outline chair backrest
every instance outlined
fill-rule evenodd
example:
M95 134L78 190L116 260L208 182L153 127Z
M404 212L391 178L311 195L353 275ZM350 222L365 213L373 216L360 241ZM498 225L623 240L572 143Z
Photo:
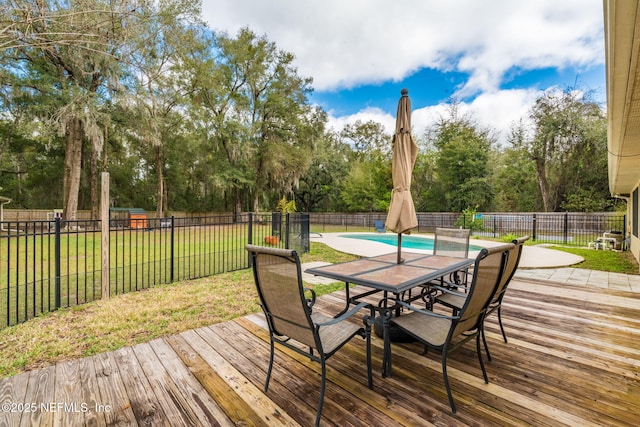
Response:
M302 281L300 262L296 251L291 250L250 245L245 246L250 255L254 275L254 279L260 299L260 304L266 316L270 331L274 335L289 337L312 348L318 348L319 342L311 317L310 311L306 302Z
M515 247L510 250L503 274L500 282L492 299L492 304L501 300L505 293L508 285L515 273L519 264L521 258L524 242L528 240L530 236L525 236L512 241Z
M470 231L470 229L435 228L434 254L462 258L468 258Z
M514 245L510 243L491 248L482 249L474 264L472 281L469 289L469 293L462 308L460 309L459 314L460 318L450 336L450 338L458 335L466 331L477 328L501 280L505 265L508 258L509 251L513 249Z

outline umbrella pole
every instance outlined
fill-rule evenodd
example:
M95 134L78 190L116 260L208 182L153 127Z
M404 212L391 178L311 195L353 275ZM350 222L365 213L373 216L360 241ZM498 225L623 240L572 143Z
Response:
M403 261L401 257L401 250L402 234L400 233L398 233L397 248L397 264L401 264Z

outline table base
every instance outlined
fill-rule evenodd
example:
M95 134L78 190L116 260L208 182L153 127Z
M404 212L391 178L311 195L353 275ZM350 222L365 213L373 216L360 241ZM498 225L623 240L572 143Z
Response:
M409 343L417 341L414 337L408 334L393 324L389 324L389 338L391 342L404 343ZM382 316L377 316L374 320L373 330L376 335L380 338L384 338L383 320Z

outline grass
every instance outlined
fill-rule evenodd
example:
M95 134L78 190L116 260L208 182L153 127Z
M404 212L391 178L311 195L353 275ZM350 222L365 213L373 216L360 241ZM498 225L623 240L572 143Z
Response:
M630 251L621 252L605 250L597 250L581 247L557 245L557 244L546 245L555 250L559 250L580 256L585 260L571 267L593 270L635 275L639 274L639 267L638 263L633 256ZM505 242L510 242L519 236L507 235L498 240ZM528 240L524 245L535 245L538 243Z
M243 270L199 279L180 282L116 296L107 301L102 300L47 314L15 326L0 329L0 378L39 368L62 361L85 357L224 321L259 311L251 270ZM600 251L561 247L553 248L583 256L586 260L576 267L633 274L638 274L638 267L631 255L627 252ZM357 257L336 251L323 244L311 242L311 252L302 256L302 262L321 261L336 263L351 260ZM319 296L343 288L342 283L313 286Z
M553 246L552 249L559 250L577 255L583 257L584 261L572 267L592 270L596 270L627 274L638 274L639 267L637 262L630 251L620 252L605 250L598 250L560 246Z
M208 325L225 321L259 311L251 270L242 270L166 285L156 286L145 290L119 295L107 301L102 300L56 311L4 329L0 329L0 378L43 367L58 362L85 357L152 340L157 338ZM324 245L313 242L310 254L302 255L302 262L320 261L339 262L355 259L355 256L337 252ZM343 283L313 286L318 296L343 288Z
M208 276L213 274L245 268L247 259L243 249L248 240L248 225L243 223L205 226L176 227L172 233L169 229L138 230L122 229L110 231L110 271L111 295L151 287L157 284L189 278ZM38 232L0 239L0 328L23 321L37 313L47 312L54 309L56 296L56 280L55 235ZM59 263L60 285L58 295L63 308L101 298L101 232L92 230L86 230L78 233L62 233L59 237ZM260 223L253 226L253 238L260 242L266 233L271 233L271 223Z

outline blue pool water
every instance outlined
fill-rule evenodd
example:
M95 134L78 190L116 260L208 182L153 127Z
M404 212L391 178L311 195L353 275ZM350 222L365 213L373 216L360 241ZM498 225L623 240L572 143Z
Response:
M433 250L434 246L434 241L432 238L411 236L409 235L402 235L402 248L407 249ZM397 242L398 238L397 234L345 234L340 237L372 241L386 244L392 246L397 247ZM472 245L468 246L470 251L480 251L482 247Z

